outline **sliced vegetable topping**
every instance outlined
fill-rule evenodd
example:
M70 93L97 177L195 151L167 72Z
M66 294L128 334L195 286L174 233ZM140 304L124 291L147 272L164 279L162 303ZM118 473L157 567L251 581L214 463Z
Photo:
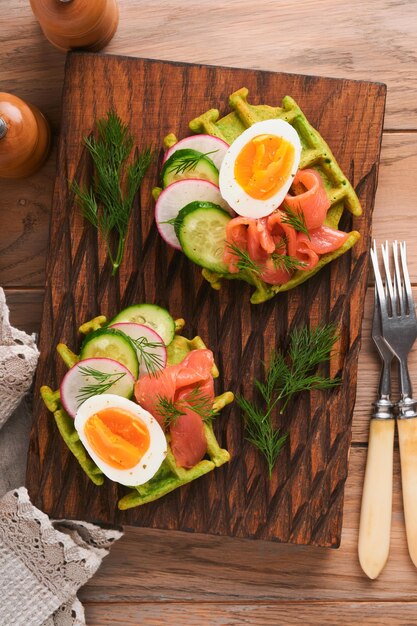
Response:
M220 169L221 164L229 146L226 142L219 138L209 135L199 134L193 136L187 137L179 141L170 148L166 153L163 160L164 164L176 151L184 149L191 149L207 155L213 162L217 169Z
M186 149L182 150L178 150L167 160L163 166L161 175L164 188L176 181L189 178L207 180L217 185L219 180L219 172L211 159L209 154L205 154L192 149Z
M62 405L66 411L71 417L75 418L79 406L92 396L111 393L117 395L127 398L132 396L134 387L135 379L129 370L119 362L108 358L91 358L80 361L67 372L62 381L60 388L60 397Z
M154 330L162 339L166 346L170 344L175 334L175 324L174 320L167 310L157 305L149 304L138 304L127 307L114 317L110 324L112 326L117 323L124 322L132 322L136 324L144 325Z
M187 179L173 183L163 190L158 199L155 208L155 218L159 232L163 239L172 246L177 249L182 249L174 228L179 211L188 204L194 201L199 201L212 202L227 211L230 210L226 202L222 199L218 187L212 183L204 180L194 179Z
M81 348L80 356L81 360L97 357L101 357L113 359L127 367L136 380L139 373L139 365L135 346L127 335L117 330L104 328L96 331L87 336Z
M145 325L131 322L119 322L110 327L124 333L132 340L136 348L139 365L139 377L146 374L154 375L161 371L166 366L167 360L167 351L163 340L157 332Z
M230 215L218 206L209 202L192 202L181 210L178 216L177 232L182 249L188 258L197 264L214 272L225 273L229 270L223 259L225 247L226 233L226 227L230 220Z

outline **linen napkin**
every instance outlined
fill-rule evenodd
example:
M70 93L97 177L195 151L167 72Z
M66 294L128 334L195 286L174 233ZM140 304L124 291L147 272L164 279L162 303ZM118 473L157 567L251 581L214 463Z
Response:
M9 315L4 293L0 287L0 429L13 414L9 422L0 433L0 497L6 489L14 488L0 498L0 626L85 626L84 610L76 595L77 591L96 572L112 543L123 534L117 530L105 530L86 522L54 521L31 504L25 487L15 488L23 481L30 422L29 404L24 397L30 389L38 357L35 335L30 336L10 326Z

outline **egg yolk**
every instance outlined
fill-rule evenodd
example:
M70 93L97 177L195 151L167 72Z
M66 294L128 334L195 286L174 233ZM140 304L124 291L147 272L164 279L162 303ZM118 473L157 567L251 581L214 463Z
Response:
M114 468L123 469L129 469L137 465L150 446L150 437L149 432L145 424L130 412L120 408L113 407L101 410L89 417L85 424L84 430L88 443L99 458Z
M284 138L269 134L263 134L255 137L244 146L236 158L234 169L234 175L237 182L245 191L249 195L255 199L266 200L276 194L288 179L293 167L295 156L294 146Z

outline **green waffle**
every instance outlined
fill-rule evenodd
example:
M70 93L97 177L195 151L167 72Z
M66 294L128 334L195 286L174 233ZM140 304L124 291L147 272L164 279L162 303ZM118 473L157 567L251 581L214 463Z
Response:
M251 105L248 101L248 89L242 88L230 95L229 102L232 112L221 119L218 109L211 109L190 122L189 127L195 133L204 133L218 137L230 144L247 128L257 122L268 119L277 118L284 120L291 124L299 135L302 146L300 169L315 168L322 177L331 205L324 224L337 229L344 209L348 210L355 216L360 216L362 212L359 200L352 186L343 173L329 147L317 130L312 127L295 101L289 96L284 96L281 107L273 107L266 105ZM360 237L359 231L352 231L344 245L336 251L323 255L314 269L307 271L298 270L288 282L282 285L268 285L251 272L246 271L235 274L216 274L203 268L203 275L215 289L220 289L222 278L244 280L257 287L251 298L252 303L261 303L273 297L276 293L289 290L307 280L319 271L322 267L343 254L352 247Z
M156 500L179 487L190 482L219 467L230 460L229 452L219 446L211 424L204 423L204 427L207 444L207 455L209 459L203 460L190 469L181 468L177 466L168 440L168 453L157 473L145 484L136 487L118 501L118 508L123 510L135 507ZM105 477L103 473L90 457L83 445L75 428L73 419L62 407L59 390L53 391L49 386L41 386L40 393L46 406L53 414L60 433L64 441L88 477L97 487L104 483ZM172 342L168 347L168 364L172 365L180 362L188 351L207 348L199 336L190 340L178 334L184 324L183 320L176 320L177 333ZM64 344L58 344L57 350L67 367L71 367L79 361L79 357ZM79 331L86 334L106 325L107 321L104 316L99 316L81 326ZM213 409L216 413L232 402L234 397L231 392L226 392L214 399ZM215 365L212 372L214 378L219 375Z

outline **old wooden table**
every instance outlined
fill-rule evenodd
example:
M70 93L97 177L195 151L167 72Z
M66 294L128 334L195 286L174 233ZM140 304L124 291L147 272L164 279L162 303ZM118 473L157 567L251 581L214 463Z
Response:
M378 363L369 338L372 295L369 291L364 326L349 475L346 491L342 547L336 551L129 528L93 580L82 590L81 598L86 606L88 625L170 624L184 626L238 624L413 624L417 618L417 573L407 554L400 490L398 452L395 453L394 504L391 552L388 564L378 580L371 582L361 573L356 554L360 502L370 408L377 384ZM148 3L137 0L120 0L121 18L119 30L107 51L138 56L382 81L388 84L387 110L373 232L378 239L406 238L409 243L411 274L417 285L417 242L415 188L417 173L417 5L414 0L352 0L345 2L322 0L291 2L271 0L220 2L158 0ZM43 169L33 177L19 182L0 181L0 284L6 288L13 323L33 332L39 327L51 191L55 167L54 152ZM64 58L45 41L25 0L3 0L0 35L0 90L11 91L38 105L50 118L56 135L59 127L60 100ZM417 350L410 359L417 374Z

